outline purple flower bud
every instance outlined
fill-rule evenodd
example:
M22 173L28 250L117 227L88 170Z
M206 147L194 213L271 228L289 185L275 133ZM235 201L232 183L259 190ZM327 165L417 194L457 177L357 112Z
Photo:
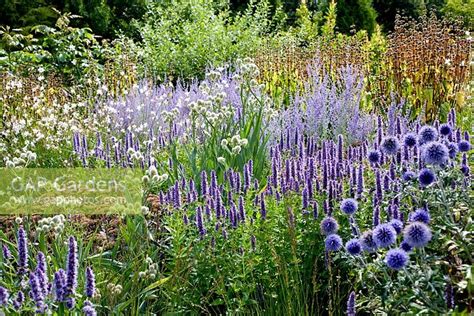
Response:
M315 202L313 204L313 218L316 219L318 218L318 204L319 203Z
M2 244L2 252L3 258L5 261L9 261L12 257L12 255L8 247L4 244Z
M256 249L256 239L255 235L251 235L251 238L250 238L252 250L255 251Z
M39 308L43 307L44 301L44 294L40 285L40 283L36 274L34 273L30 273L30 276L29 281L31 292L30 290L31 297L35 302L37 307Z
M338 162L342 162L343 158L343 137L342 135L338 135L338 145L337 160Z
M302 209L304 210L308 208L308 191L306 187L304 189L303 187L302 194Z
M245 223L246 219L246 214L245 209L244 200L242 196L240 196L239 199L239 217L241 222L244 223Z
M381 203L383 199L383 194L381 180L381 175L379 171L380 170L376 170L375 174L376 178L375 180L376 186L376 195L378 203Z
M262 193L260 200L260 209L261 219L264 220L266 219L267 213L265 202L263 194Z
M373 226L375 227L379 225L380 221L380 211L379 206L375 206L373 212Z
M363 167L362 163L361 165L360 163L357 176L357 192L358 198L360 198L363 192L364 188Z

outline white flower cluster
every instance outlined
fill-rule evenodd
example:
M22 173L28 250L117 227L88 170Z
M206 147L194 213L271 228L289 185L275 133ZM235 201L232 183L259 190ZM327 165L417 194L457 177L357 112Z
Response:
M98 126L104 126L101 120L102 111L99 107L96 112L89 111L90 104L87 100L85 94L80 88L70 89L56 86L48 80L35 80L31 78L16 77L7 73L1 82L0 91L0 104L2 104L2 128L0 132L0 155L3 159L0 163L10 166L24 166L36 160L33 154L41 150L53 150L61 154L67 155L67 151L71 148L71 135L76 131L97 130Z
M55 234L59 234L63 231L64 227L65 220L65 216L61 214L51 217L43 218L38 221L38 226L37 231L39 232L48 233L52 231Z
M143 279L144 278L155 279L158 272L158 264L153 262L153 260L149 257L147 257L145 261L147 265L147 266L146 270L142 271L141 270L138 274L139 278Z
M240 135L235 135L228 139L222 139L221 144L222 147L228 151L230 147L230 152L235 155L237 155L241 152L242 148L246 147L248 144L248 140L244 138L241 138Z
M109 283L107 286L107 288L110 292L112 295L116 296L121 294L123 289L123 287L122 286L117 284Z
M155 183L160 184L167 181L169 177L170 176L166 173L165 173L161 175L158 174L158 171L154 165L151 165L147 171L146 170L145 174L142 179L144 183L148 183L152 182Z

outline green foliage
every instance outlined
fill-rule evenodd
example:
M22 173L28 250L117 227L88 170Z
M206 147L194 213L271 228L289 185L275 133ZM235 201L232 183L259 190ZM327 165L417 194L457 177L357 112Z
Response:
M217 66L249 54L259 45L261 35L270 30L269 9L268 3L264 1L257 3L252 2L244 14L231 19L227 10L215 12L213 1L207 0L192 2L173 0L166 4L153 4L140 25L140 32L143 42L144 61L146 68L147 74L160 81L166 78L182 78L186 80L196 77L202 77L205 69L210 65Z
M442 9L444 14L454 18L459 19L463 22L467 29L474 30L474 1L470 0L448 0L445 7Z
M353 29L358 30L366 30L370 34L374 31L376 22L376 12L372 6L372 0L350 0L348 1L336 1L336 7L337 15L336 24L339 32L346 33L350 33Z

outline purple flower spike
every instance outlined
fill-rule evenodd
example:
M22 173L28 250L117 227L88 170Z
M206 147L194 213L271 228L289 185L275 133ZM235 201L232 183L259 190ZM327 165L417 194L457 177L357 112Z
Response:
M13 305L14 309L18 311L20 309L24 302L25 298L24 293L21 291L19 291L16 296L16 297L13 302Z
M18 231L18 237L17 235L18 241L17 240L18 252L18 272L20 275L25 274L28 269L28 244L27 246L28 241L26 236L26 232L24 231L23 227L20 227Z
M4 244L2 244L2 252L3 258L5 261L9 261L12 257L12 255L8 247Z
M77 287L78 265L77 243L75 238L72 235L70 238L69 236L68 252L66 270L67 275L66 280L67 295L69 296L75 294L76 287Z
M94 296L95 290L95 276L93 271L91 267L87 267L86 270L85 274L86 276L86 288L85 293L87 297L91 298Z
M355 304L356 306L355 297L355 293L356 292L352 291L349 296L347 302L347 316L356 316L356 311Z
M9 294L6 288L0 286L0 306L6 306L8 304Z
M66 293L66 274L64 270L60 269L55 273L53 282L55 298L56 302L60 302L64 301Z

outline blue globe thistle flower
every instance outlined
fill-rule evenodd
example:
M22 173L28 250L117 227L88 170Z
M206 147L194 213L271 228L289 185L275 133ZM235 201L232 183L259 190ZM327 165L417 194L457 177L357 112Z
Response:
M387 247L395 243L397 234L395 230L392 226L391 224L386 223L382 224L381 224L374 228L373 233L373 239L374 241L378 247Z
M430 126L423 126L420 130L418 134L418 141L419 145L423 145L437 140L438 138L438 133L436 129L434 127Z
M400 249L392 249L387 252L385 259L385 262L389 268L393 269L394 270L399 270L405 267L408 262L409 257L408 256L408 255L404 250Z
M336 220L332 217L327 217L323 219L320 224L320 230L323 235L328 235L335 234L338 230L339 226Z
M356 200L351 198L347 198L342 201L340 207L341 211L345 213L346 215L350 215L354 214L357 210L358 208L358 204Z
M432 236L431 232L428 226L421 222L414 222L405 227L404 232L404 239L410 246L418 248L423 247L431 240Z
M388 137L383 138L381 144L381 148L382 152L388 155L395 155L398 151L400 147L399 143L397 138L392 136L388 136Z
M421 185L423 186L427 186L434 182L436 178L434 173L430 169L424 168L419 172L418 179Z
M374 240L373 237L373 232L370 230L368 230L363 233L360 239L362 245L362 249L367 252L371 253L376 251L377 247L377 245Z
M416 174L412 171L407 171L403 173L402 177L403 181L408 182L416 178Z
M471 147L471 145L469 141L465 140L461 140L458 144L458 148L460 152L466 152L470 151Z
M346 251L350 254L354 256L360 254L362 250L362 245L359 239L352 239L345 243L345 245Z
M381 158L381 154L379 150L371 150L368 154L368 158L369 162L375 164L379 163Z
M446 163L448 159L449 155L448 149L444 144L437 142L430 142L423 147L422 153L422 157L424 161L428 164L437 165L442 165Z
M413 247L405 241L402 241L401 245L400 243L400 248L404 250L406 253L407 251L407 253L412 251Z
M325 240L325 247L327 251L338 251L342 246L342 240L340 236L336 234L332 234L328 236L327 236Z
M456 143L452 142L451 142L447 144L447 145L448 150L449 158L454 159L456 156L458 151L458 147Z
M404 139L403 141L405 146L410 147L411 147L415 146L417 142L417 138L416 134L412 133L407 133L406 135L405 133Z
M389 223L394 229L398 235L399 234L402 232L403 228L403 222L397 219L392 219Z
M439 133L444 136L447 136L451 134L452 133L452 129L450 125L445 123L445 124L440 125L439 129Z
M427 209L423 208L420 208L409 214L409 221L412 222L421 222L427 224L429 224L430 220L430 215Z

